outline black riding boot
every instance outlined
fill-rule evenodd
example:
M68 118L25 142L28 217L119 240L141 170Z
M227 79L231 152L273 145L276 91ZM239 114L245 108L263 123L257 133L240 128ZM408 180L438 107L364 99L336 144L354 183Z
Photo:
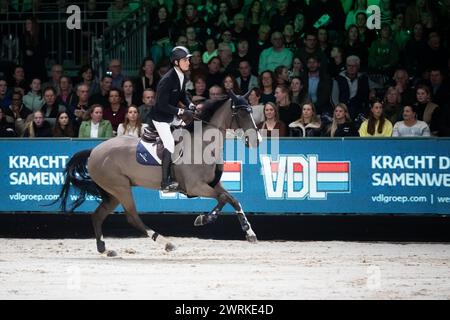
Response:
M170 171L172 162L170 150L164 149L162 157L162 175L161 190L164 192L168 192L175 191L178 187L178 183L174 182L171 181L170 176Z

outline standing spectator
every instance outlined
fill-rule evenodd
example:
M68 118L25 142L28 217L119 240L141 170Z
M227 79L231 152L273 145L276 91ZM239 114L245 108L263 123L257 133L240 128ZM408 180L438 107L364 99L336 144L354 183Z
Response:
M129 79L125 79L122 85L122 91L124 95L124 105L125 103L128 108L131 105L138 105L140 102L134 90L134 86L131 80Z
M312 103L305 103L302 108L301 115L299 119L290 123L289 126L290 136L295 137L318 137L322 136L322 125L320 119L317 115L314 104Z
M167 7L164 5L159 5L157 12L157 16L152 22L150 26L150 31L149 33L150 37L151 49L152 61L157 64L164 57L169 57L172 49L171 39L173 36L173 26L169 18L169 13Z
M358 137L359 133L352 121L351 121L346 104L340 103L335 107L333 114L333 119L331 124L330 124L325 132L325 136L332 137Z
M25 106L25 107L34 112L41 109L45 102L42 95L41 88L41 80L37 78L33 78L31 82L30 87L31 90L23 97L23 102Z
M360 57L360 66L364 71L367 67L368 63L368 57L369 53L366 45L360 41L359 30L355 25L351 25L347 31L347 37L344 44L342 48L344 53L344 57L355 56Z
M376 38L376 31L368 28L367 25L367 17L366 13L362 12L359 12L356 16L356 26L358 30L359 38L360 43L364 45L366 49L367 48L370 48L373 42Z
M368 7L367 0L354 0L351 7L350 11L348 12L346 17L345 26L346 30L348 30L351 25L355 25L356 23L356 17L358 13L362 12L365 14L367 7Z
M410 105L405 105L403 109L403 121L396 122L393 128L393 137L415 137L419 136L426 137L430 136L430 130L427 124L423 121L417 120L417 111L415 107Z
M202 18L198 16L198 13L195 5L191 3L187 3L185 7L184 16L183 14L182 19L178 21L177 26L177 30L185 30L189 27L194 27L198 38L202 43L205 39L205 35L207 32L208 27L205 22Z
M109 106L104 109L103 114L103 118L111 123L113 131L114 136L116 135L119 124L123 122L125 118L126 114L126 107L124 101L123 94L120 90L116 89L112 89L109 93Z
M51 125L54 125L56 121L56 116L57 116L59 112L66 111L66 110L65 106L61 104L57 101L57 97L56 90L52 87L48 87L44 90L43 94L45 103L44 104L41 108L41 110L43 114L45 119L49 121Z
M147 123L147 120L148 116L156 102L156 94L154 90L149 88L150 89L145 89L142 95L142 100L143 104L139 107L139 114L141 122L146 123Z
M76 137L76 133L70 120L69 115L66 111L65 111L58 113L53 131L53 137Z
M105 107L109 106L109 100L108 102L109 94L110 89L111 91L112 85L112 77L108 75L104 75L100 83L100 91L97 93L89 97L89 100L88 105L100 104L101 106Z
M257 34L259 28L262 22L262 6L261 1L257 0L253 0L250 5L249 8L247 16L247 25L250 32L250 34Z
M399 59L399 50L396 44L392 40L392 33L391 28L389 24L382 24L381 29L380 38L374 41L371 46L369 50L369 66L373 71L381 73L387 75L392 75L395 67Z
M226 1L223 1L219 3L219 13L214 24L215 30L219 33L223 32L225 29L229 29L231 26L231 18L229 13L229 9L228 5Z
M34 111L32 121L29 121L29 122L26 126L23 136L24 137L34 138L35 137L53 137L52 128L50 123L46 120L44 115L43 112L39 111Z
M420 75L423 68L419 66L419 61L421 61L421 56L425 51L427 47L427 43L424 34L424 26L420 23L415 23L413 29L413 33L408 41L405 46L404 55L404 64L410 73L417 76Z
M241 60L239 64L239 75L237 79L236 80L240 90L240 92L244 93L253 88L258 87L258 78L251 73L251 67L249 61L245 60Z
M91 96L99 92L100 90L100 85L97 77L94 76L93 68L88 65L84 65L80 68L79 75L81 79L81 82L77 84L77 87L83 84L88 86L89 90L88 92L89 96Z
M142 96L144 89L151 89L156 90L156 86L157 84L155 74L155 66L154 62L151 57L146 57L143 62L139 71L139 77L136 79L135 84L136 96Z
M298 119L301 113L301 109L300 105L291 102L289 93L289 89L283 85L277 85L275 91L276 104L278 108L280 120L284 122L285 124L289 124L293 122Z
M111 123L107 120L103 119L103 108L100 104L95 104L90 107L88 114L87 112L86 120L82 122L79 131L78 138L109 138L113 136L113 133Z
M116 89L120 89L123 82L125 78L123 74L122 73L122 66L120 60L116 59L114 59L110 61L108 69L111 72L112 84L111 88Z
M381 101L375 99L371 101L371 106L369 116L369 118L362 123L360 128L359 133L361 137L392 137L392 124L385 116L383 110L383 105Z
M46 43L44 39L40 30L38 22L35 18L25 20L25 30L21 45L23 64L24 67L27 72L27 76L31 79L37 78L43 81L47 80L47 74L45 66L45 61L47 54Z
M267 102L264 106L264 121L259 124L257 128L261 130L262 135L270 138L273 137L285 137L287 132L286 131L286 127L285 123L280 120L277 106L272 102Z
M399 12L395 14L394 19L394 23L392 27L393 35L393 40L396 44L400 51L401 51L405 48L406 44L410 38L410 34L409 30L407 30L404 24L404 14L401 12Z
M45 83L41 86L44 90L49 87L53 87L57 92L58 95L60 93L56 90L59 90L59 82L61 77L63 76L64 72L63 66L59 64L54 64L51 68L51 77L48 82Z
M368 109L369 91L369 81L366 75L359 73L360 63L360 59L356 56L349 56L346 60L346 71L341 73L333 82L332 97L333 104L336 105L341 102L347 105L351 119L355 119L358 114L365 114Z
M288 69L292 67L293 54L290 50L284 47L282 32L274 32L271 37L272 47L269 48L262 51L259 60L259 73L268 70L274 71L277 66L283 65L287 67Z
M330 98L332 87L332 83L331 79L325 72L321 71L321 64L316 56L311 56L307 61L307 67L308 71L304 79L304 90L308 93L308 97L311 102L315 105L317 113L321 115L326 113L331 114Z
M261 103L274 102L276 101L274 93L275 84L273 72L269 70L264 70L260 75L258 81L259 79L259 87L261 90Z
M140 117L138 108L134 105L130 105L127 110L127 114L125 119L123 123L119 124L117 134L117 136L128 135L128 136L141 137L144 132L144 129L149 125L146 123L142 123Z

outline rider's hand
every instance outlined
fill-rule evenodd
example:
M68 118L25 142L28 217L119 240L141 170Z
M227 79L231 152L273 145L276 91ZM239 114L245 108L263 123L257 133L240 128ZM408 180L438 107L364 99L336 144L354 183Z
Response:
M184 109L184 110L180 116L183 121L188 125L193 121L194 116L194 112L190 110L186 109Z

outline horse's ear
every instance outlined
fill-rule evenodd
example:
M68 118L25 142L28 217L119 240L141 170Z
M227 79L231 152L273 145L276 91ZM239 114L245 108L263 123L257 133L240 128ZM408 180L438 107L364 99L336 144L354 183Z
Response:
M236 102L237 101L237 97L235 93L231 90L230 89L227 93L230 98L231 98L233 102Z
M248 100L248 98L251 92L254 88L250 88L246 94L244 95L243 96L244 99Z

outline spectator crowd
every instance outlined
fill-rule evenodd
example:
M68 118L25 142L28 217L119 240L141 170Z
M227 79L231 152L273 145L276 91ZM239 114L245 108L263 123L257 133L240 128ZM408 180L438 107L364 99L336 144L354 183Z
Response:
M21 44L20 64L0 79L0 137L60 137L107 138L119 135L141 136L155 100L158 81L170 69L169 56L173 46L184 45L192 54L187 90L195 104L208 99L218 99L231 90L238 94L244 94L250 90L249 100L256 123L266 136L297 137L346 137L350 136L373 137L450 136L450 73L449 38L450 0L435 1L429 0L286 0L261 1L257 0L199 1L174 0L170 1L141 1L149 15L147 47L150 55L143 58L138 75L124 75L121 61L115 58L108 62L108 73L100 74L89 65L81 66L77 77L69 77L61 63L55 63L48 74L44 67L46 61L45 36L39 32L39 20L34 16L24 17L24 34L19 36ZM110 5L107 16L110 27L125 17L130 10L125 0L115 0ZM374 3L380 7L380 29L370 28L374 17L365 10ZM3 1L0 15L17 10L16 2L24 5L31 1ZM94 9L96 1L88 1Z

